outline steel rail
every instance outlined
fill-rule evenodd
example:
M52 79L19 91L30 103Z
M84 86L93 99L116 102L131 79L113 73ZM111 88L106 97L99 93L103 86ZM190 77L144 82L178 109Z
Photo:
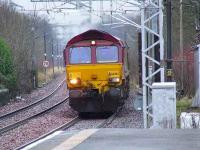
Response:
M60 102L57 103L53 106L44 110L37 114L31 116L25 119L12 124L0 129L0 136L4 133L16 128L19 126L24 124L28 121L32 119L43 115L55 109L55 108L68 101L69 98L67 96L65 99Z
M113 121L118 115L121 111L123 107L124 106L120 106L114 114L112 115L102 123L97 126L97 128L103 128L107 125L111 124Z
M61 87L65 80L65 78L51 93L44 97L39 99L39 100L36 101L28 105L18 109L11 112L9 112L1 116L0 115L0 120L9 116L11 116L15 115L15 114L30 108L31 107L32 107L41 103L54 94L55 94L56 91Z
M76 117L74 118L68 122L55 129L54 129L51 131L43 135L36 139L21 146L17 148L16 149L16 150L20 150L28 146L29 145L30 145L36 142L41 140L57 131L61 130L65 130L69 128L75 124L80 121L79 117Z

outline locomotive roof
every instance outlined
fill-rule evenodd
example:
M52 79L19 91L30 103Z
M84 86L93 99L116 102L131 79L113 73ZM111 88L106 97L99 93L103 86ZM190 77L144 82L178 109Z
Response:
M67 44L67 46L71 45L78 42L85 40L106 40L111 41L115 43L119 44L123 46L124 45L122 41L119 38L115 37L108 33L104 31L93 29L91 30L89 30L78 35L72 38Z

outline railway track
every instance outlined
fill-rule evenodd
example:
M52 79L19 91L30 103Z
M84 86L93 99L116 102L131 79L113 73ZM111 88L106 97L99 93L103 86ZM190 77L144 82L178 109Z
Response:
M16 128L19 127L19 126L24 124L30 120L34 118L38 117L47 113L55 109L55 108L68 101L68 97L65 98L65 99L60 102L57 103L51 107L42 111L43 112L38 113L27 118L19 121L10 125L7 126L0 129L0 136L4 133Z
M42 98L41 98L38 100L26 106L21 108L5 114L0 116L0 120L1 120L7 117L10 117L22 111L24 111L39 104L43 102L49 98L51 96L61 87L65 80L65 78L51 93L46 96Z
M28 148L28 146L43 139L56 132L56 131L60 131L60 130L64 131L68 129L73 126L79 122L83 121L85 120L80 119L78 116L74 118L68 122L49 132L30 142L27 143L17 148L16 150L20 150L24 148ZM102 128L109 124L111 124L113 120L117 117L119 113L122 109L122 107L118 107L120 108L112 115L108 118L106 119L101 123L97 126L95 127L98 128Z

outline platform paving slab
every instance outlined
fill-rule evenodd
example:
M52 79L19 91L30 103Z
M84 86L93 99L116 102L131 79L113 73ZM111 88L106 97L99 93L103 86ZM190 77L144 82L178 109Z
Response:
M200 150L200 129L183 129L185 130L177 129L170 130L168 129L164 130L160 129L122 129L116 128L114 129L108 128L106 129L92 129L79 131L61 132L55 136L49 139L45 140L39 144L29 148L29 149L34 150L65 150L69 149L80 150Z

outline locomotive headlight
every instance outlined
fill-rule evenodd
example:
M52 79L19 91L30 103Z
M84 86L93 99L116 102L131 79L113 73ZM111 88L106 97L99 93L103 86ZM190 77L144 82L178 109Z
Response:
M120 82L120 78L116 77L114 78L110 78L109 81L115 83L116 83Z
M74 85L78 83L78 80L76 79L72 79L69 81L71 82L69 83Z
M92 42L91 40L91 45L95 45L96 43L97 42L93 40Z

